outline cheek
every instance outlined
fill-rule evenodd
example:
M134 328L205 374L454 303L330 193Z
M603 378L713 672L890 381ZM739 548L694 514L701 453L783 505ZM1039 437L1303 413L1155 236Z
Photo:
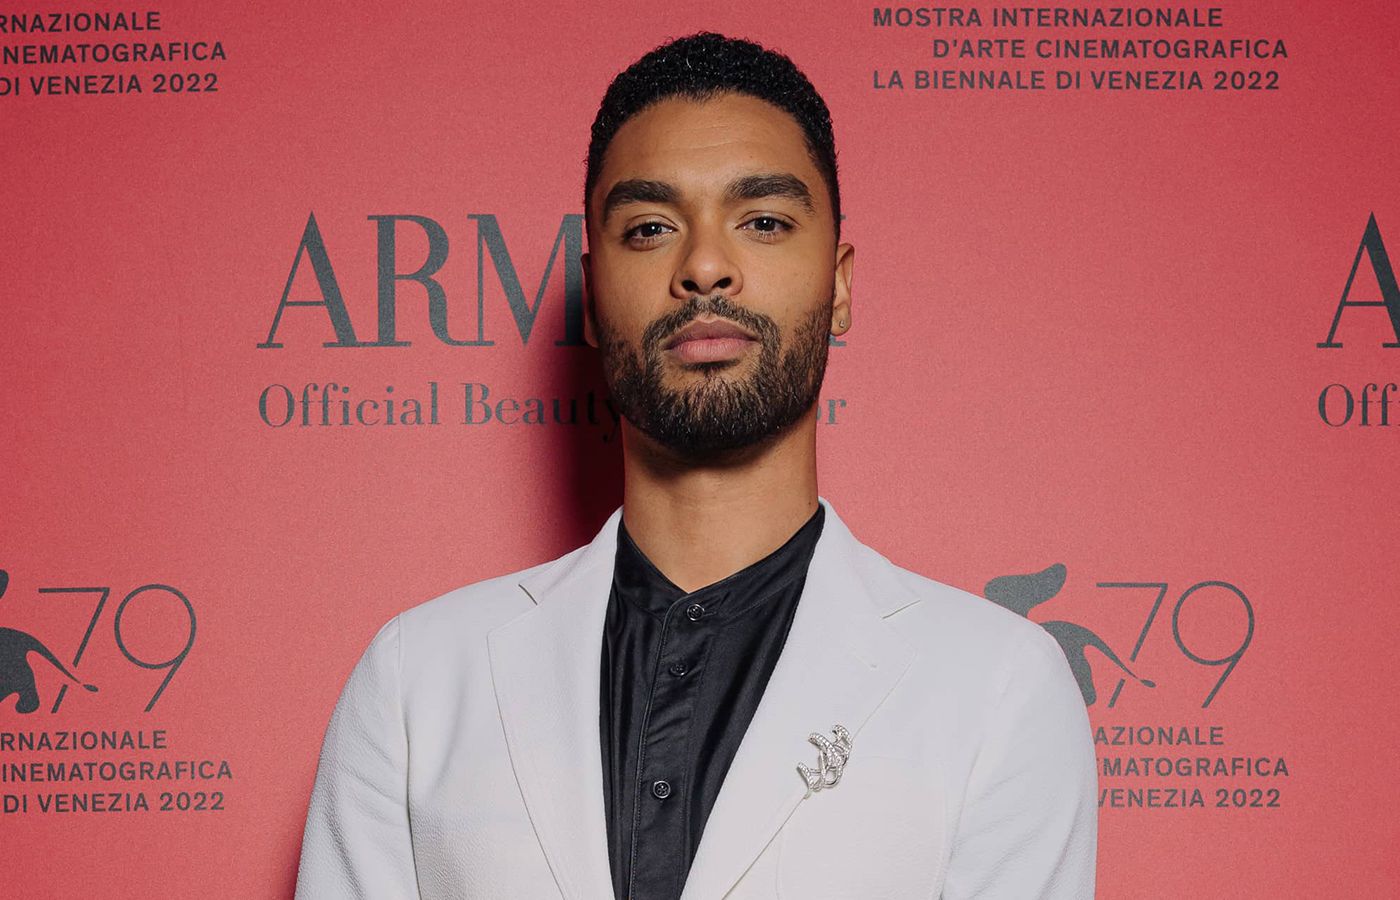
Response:
M655 309L657 292L648 279L633 266L624 265L605 259L603 266L595 263L592 276L593 302L600 325L615 336L634 342L639 339L642 332L652 317L659 314L661 310ZM664 289L659 296L666 297Z
M796 303L806 306L806 301L816 298L825 299L831 295L834 284L834 273L829 252L816 242L810 242L810 246L783 248L789 252L778 254L753 254L745 265L745 292L762 295L765 300L785 304Z
M829 309L834 290L834 274L830 270L817 267L809 261L789 261L783 266L761 267L746 275L743 297L753 309L773 317L790 341L798 329L807 327L812 318Z
M804 348L804 353L812 352L814 344L826 342L830 324L831 293L819 280L814 280L807 285L807 293L801 298L801 306L788 315L783 325L786 348L793 349L800 345Z
M644 310L640 302L629 302L629 298L615 295L607 302L599 304L596 310L601 341L624 346L632 353L640 352L644 334L647 328L661 312Z

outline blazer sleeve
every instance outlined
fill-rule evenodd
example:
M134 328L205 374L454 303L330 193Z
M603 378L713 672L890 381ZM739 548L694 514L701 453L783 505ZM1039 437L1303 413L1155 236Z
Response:
M324 739L305 826L295 896L297 900L348 900L367 897L376 900L419 900L407 809L407 742L400 688L400 622L397 616L379 630L352 671L335 706Z
M1091 729L1081 694L1061 648L1051 636L1037 627L1018 643L999 702L991 711L971 772L966 798L954 838L942 899L951 900L1088 900L1094 896L1097 837L1097 772Z

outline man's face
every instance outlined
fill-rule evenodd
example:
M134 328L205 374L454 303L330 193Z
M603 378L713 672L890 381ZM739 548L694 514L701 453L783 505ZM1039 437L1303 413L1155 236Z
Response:
M837 243L827 186L809 155L801 128L787 113L757 98L731 92L702 103L680 99L662 100L625 122L611 143L590 198L589 252L582 257L590 296L585 328L588 342L600 349L606 381L622 415L643 434L682 457L704 459L748 447L784 431L815 405L825 367L829 334L848 329L853 247Z

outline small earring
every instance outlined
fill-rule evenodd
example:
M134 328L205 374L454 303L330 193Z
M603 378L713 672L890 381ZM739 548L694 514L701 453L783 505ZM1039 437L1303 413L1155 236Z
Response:
M843 319L838 320L838 327L842 328L846 327L846 319L842 318Z

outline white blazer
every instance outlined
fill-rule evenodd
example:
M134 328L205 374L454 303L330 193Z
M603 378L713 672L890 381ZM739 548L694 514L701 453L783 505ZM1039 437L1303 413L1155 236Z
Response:
M903 570L856 540L825 499L825 521L783 651L712 809L685 885L683 900L938 898L945 900L1084 900L1093 896L1096 846L1096 771L1090 728L1079 690L1058 644L1038 626L984 599ZM296 895L299 900L490 898L494 900L606 900L613 897L605 828L599 732L599 653L612 576L619 508L590 543L548 563L462 588L408 610L382 626L349 676L326 732L306 822ZM852 749L838 784L809 793L796 765L818 766L813 731L830 738L837 723L852 734Z

